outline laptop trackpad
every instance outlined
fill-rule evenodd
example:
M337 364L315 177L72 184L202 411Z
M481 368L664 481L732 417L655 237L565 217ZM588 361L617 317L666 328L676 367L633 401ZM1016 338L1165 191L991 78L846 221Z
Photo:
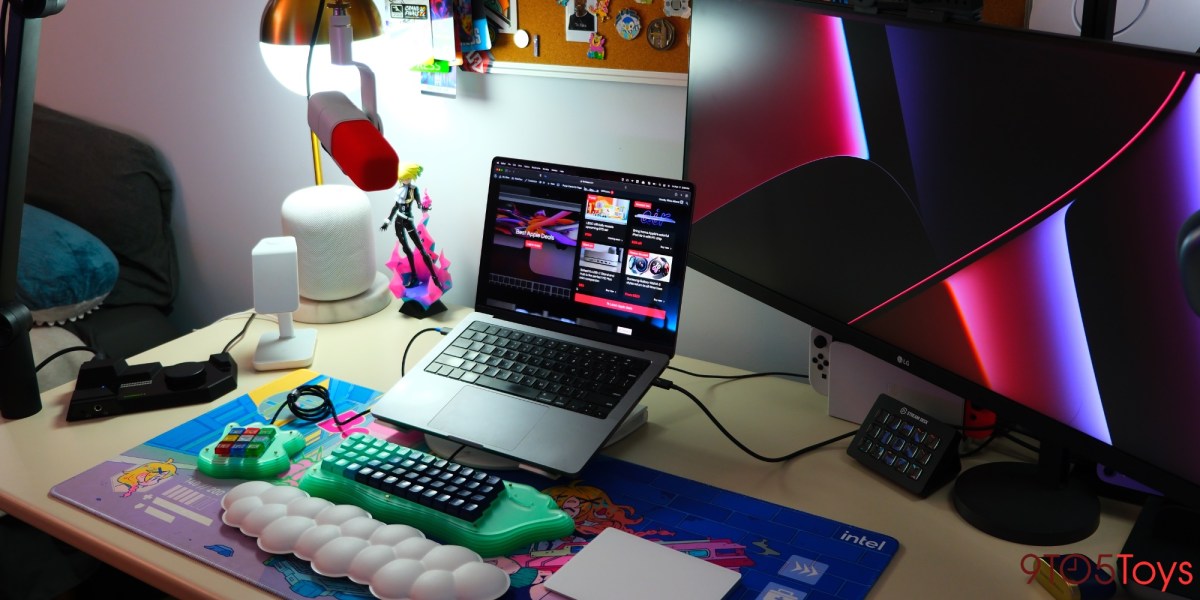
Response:
M548 408L468 385L458 392L454 397L434 418L429 424L432 429L449 432L456 438L501 449L510 450L516 447L536 425Z

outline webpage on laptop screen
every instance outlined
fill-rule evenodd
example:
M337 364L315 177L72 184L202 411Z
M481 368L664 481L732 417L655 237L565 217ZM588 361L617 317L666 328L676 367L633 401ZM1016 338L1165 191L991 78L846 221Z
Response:
M677 330L688 229L690 225L692 192L686 184L664 180L652 181L614 174L603 179L542 166L497 164L493 168L490 244L486 247L480 287L489 306L578 325L617 336L631 336L650 342L671 343Z

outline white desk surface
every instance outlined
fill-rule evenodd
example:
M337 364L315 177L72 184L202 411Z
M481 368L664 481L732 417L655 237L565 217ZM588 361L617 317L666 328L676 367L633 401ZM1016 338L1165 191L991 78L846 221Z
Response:
M653 388L644 400L649 410L649 424L604 451L619 458L893 536L902 547L873 590L871 598L942 598L975 597L1049 599L1042 587L1028 583L1019 561L1028 553L1079 552L1091 557L1119 552L1138 508L1105 499L1099 531L1083 542L1055 548L1025 546L993 538L970 527L954 512L948 486L922 500L881 479L846 454L847 439L784 463L766 463L750 458L725 439L691 401L680 393ZM0 422L0 510L5 511L179 598L269 598L267 592L47 495L53 486L223 402L280 377L281 371L255 372L250 363L259 335L278 326L260 317L231 352L239 366L238 390L214 402L69 424L64 419L73 383L42 394L43 409L31 418ZM694 378L669 369L664 376L701 398L733 434L762 455L777 456L857 428L852 424L827 416L827 401L806 384L780 377L730 381ZM412 335L422 328L454 324L470 311L460 307L423 321L401 316L396 301L380 313L357 321L327 325L295 324L319 329L314 371L379 390L386 390L400 377L400 358ZM242 328L246 317L227 318L127 361L131 364L200 361L221 350ZM718 365L677 356L672 365L698 373L738 373ZM431 332L417 339L409 355L410 366L438 340ZM991 450L964 465L1006 457Z

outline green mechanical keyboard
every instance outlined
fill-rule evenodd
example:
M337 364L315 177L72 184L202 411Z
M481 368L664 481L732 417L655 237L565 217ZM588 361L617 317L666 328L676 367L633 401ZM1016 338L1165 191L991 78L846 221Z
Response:
M311 495L339 504L352 504L364 509L380 522L406 524L421 530L429 537L442 543L464 546L485 557L498 556L527 547L533 543L565 537L574 531L574 521L547 495L528 485L504 480L494 475L423 452L368 435L357 433L350 436L302 477L299 487Z
M302 452L306 444L304 438L298 431L281 429L277 427L254 423L243 427L235 423L227 425L220 439L202 449L198 458L198 468L204 474L218 478L267 479L287 471L293 457Z

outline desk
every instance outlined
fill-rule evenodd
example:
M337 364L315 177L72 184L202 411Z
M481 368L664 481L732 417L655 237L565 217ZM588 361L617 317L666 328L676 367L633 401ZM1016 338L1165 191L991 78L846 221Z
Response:
M994 539L971 528L954 512L948 486L922 501L880 478L844 453L849 440L841 441L783 464L762 463L744 454L722 436L694 404L680 393L653 388L644 400L649 410L649 423L604 451L612 456L889 535L898 539L902 547L876 586L871 598L959 597L1050 598L1037 584L1027 585L1019 560L1029 552L1078 552L1091 556L1119 551L1137 513L1136 507L1105 500L1099 531L1085 541L1058 549L1035 548ZM73 383L42 394L43 410L28 419L0 422L0 509L13 515L179 598L265 598L266 592L47 495L53 486L224 401L279 378L281 371L255 372L250 364L259 336L277 325L257 318L243 340L230 351L239 366L238 391L211 403L67 424L64 418ZM758 378L740 381L703 380L668 370L664 376L701 398L733 434L762 455L777 456L854 429L854 425L827 416L827 401L805 384L781 378ZM314 371L383 391L400 377L400 358L411 337L422 328L454 324L470 311L459 307L421 322L399 315L395 304L373 316L348 323L311 326L319 329ZM220 351L243 327L245 316L224 319L129 360L130 364L159 362L165 365L200 360ZM678 356L671 364L697 373L731 373L720 366ZM438 335L428 333L413 342L409 365L436 343ZM966 466L998 456L990 451L980 459L968 459Z

